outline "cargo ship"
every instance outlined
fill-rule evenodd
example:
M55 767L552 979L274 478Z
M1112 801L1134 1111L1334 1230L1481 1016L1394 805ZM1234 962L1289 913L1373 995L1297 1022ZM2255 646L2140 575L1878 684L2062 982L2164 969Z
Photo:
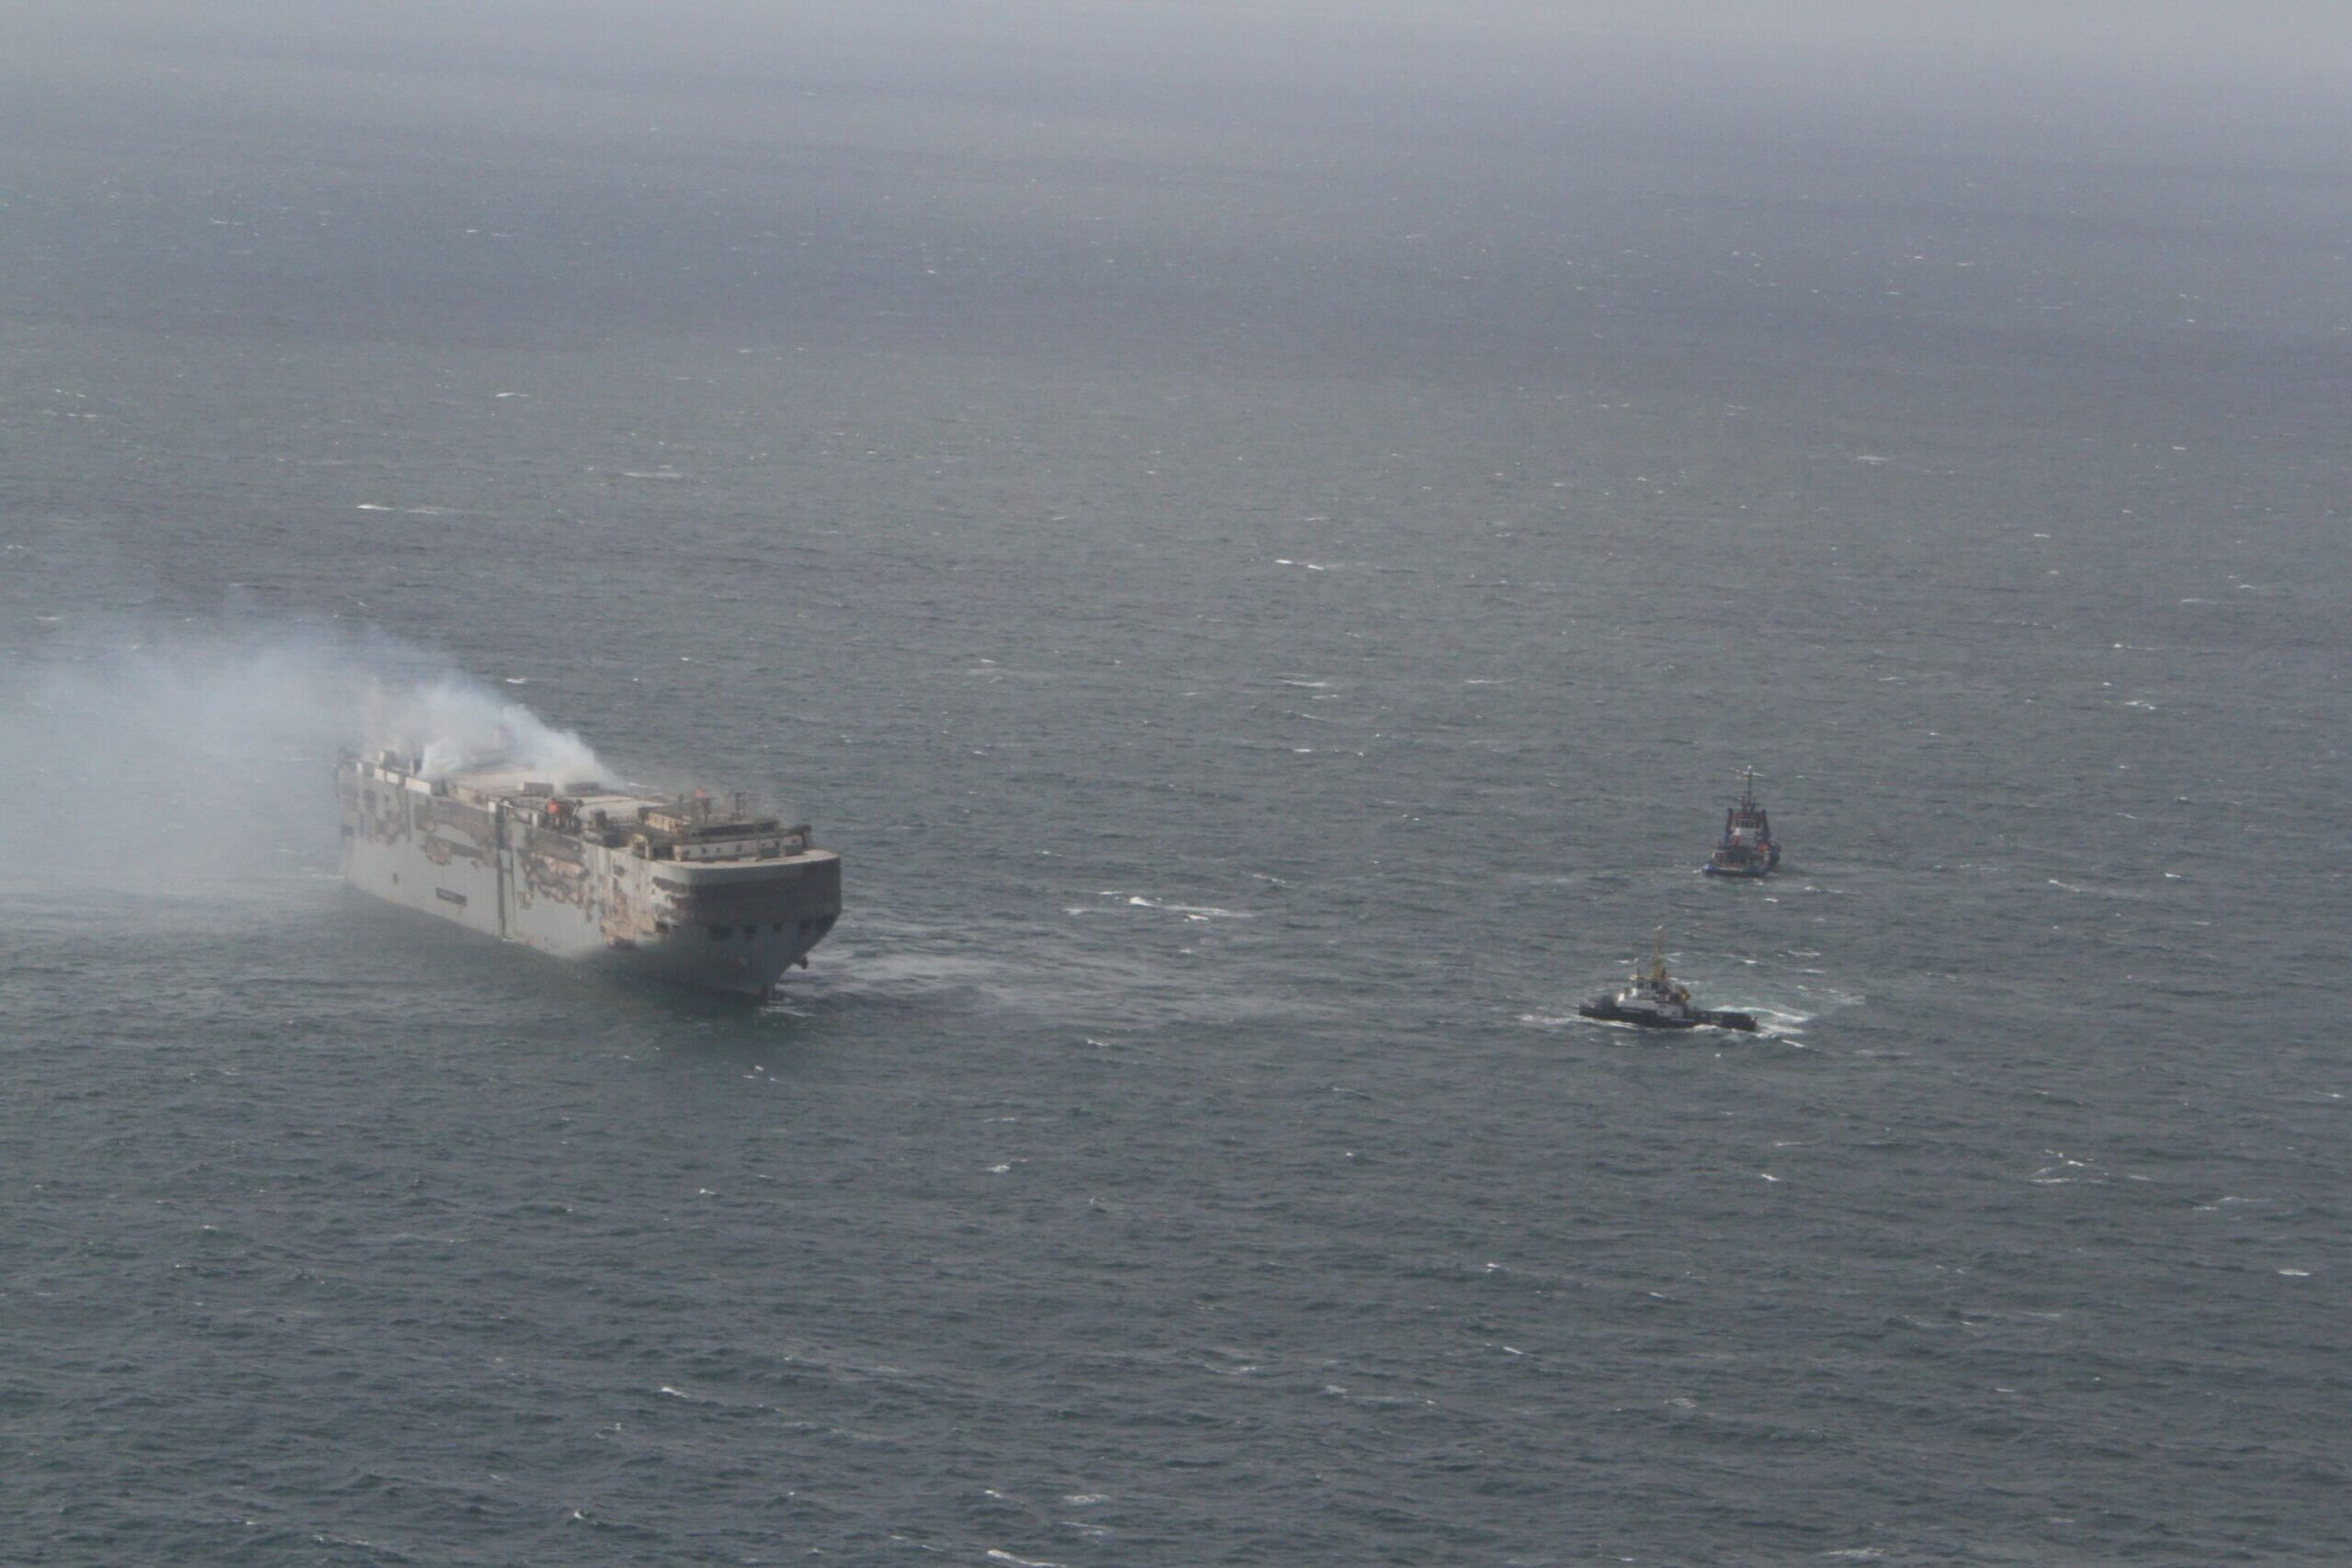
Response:
M1769 874L1777 866L1781 851L1771 833L1769 816L1754 796L1752 767L1745 773L1742 795L1726 812L1724 829L1708 863L1701 869L1708 875L1758 878Z
M833 927L841 908L840 856L811 844L809 829L749 811L740 795L726 807L702 793L681 797L650 796L603 783L534 779L527 770L496 764L429 777L422 759L388 750L344 760L338 770L343 873L349 885L393 903L551 954L652 979L760 998Z

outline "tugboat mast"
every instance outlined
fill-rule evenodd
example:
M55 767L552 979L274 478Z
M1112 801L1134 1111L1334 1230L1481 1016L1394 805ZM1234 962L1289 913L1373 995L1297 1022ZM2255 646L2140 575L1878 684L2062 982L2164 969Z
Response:
M1653 984L1665 984L1668 978L1663 962L1663 924L1655 929L1652 953L1648 965L1636 978Z

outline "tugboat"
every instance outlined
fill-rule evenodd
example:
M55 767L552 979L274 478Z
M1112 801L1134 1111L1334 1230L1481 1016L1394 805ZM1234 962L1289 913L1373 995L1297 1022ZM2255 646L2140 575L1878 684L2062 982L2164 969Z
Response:
M1723 833L1708 863L1702 869L1707 875L1759 878L1774 870L1781 852L1771 836L1768 814L1752 794L1753 768L1746 770L1742 796L1727 811Z
M1589 1019L1655 1028L1683 1030L1703 1025L1752 1032L1758 1027L1753 1015L1736 1011L1703 1010L1691 1006L1689 990L1669 976L1663 963L1663 927L1657 931L1648 965L1635 973L1628 987L1579 1004L1578 1014Z

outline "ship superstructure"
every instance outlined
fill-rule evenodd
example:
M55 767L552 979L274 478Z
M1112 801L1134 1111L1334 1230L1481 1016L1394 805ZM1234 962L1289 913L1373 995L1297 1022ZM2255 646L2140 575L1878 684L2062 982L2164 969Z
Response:
M390 750L344 761L338 773L345 876L354 886L405 907L547 953L702 988L761 998L832 928L841 909L840 856L811 844L809 829L749 811L741 796L726 807L705 795L662 798L596 782L546 780L501 765L427 778L420 760Z

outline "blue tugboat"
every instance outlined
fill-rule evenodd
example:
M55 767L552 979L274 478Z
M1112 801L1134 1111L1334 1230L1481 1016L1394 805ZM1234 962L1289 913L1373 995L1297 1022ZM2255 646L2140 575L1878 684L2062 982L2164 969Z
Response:
M1724 831L1708 863L1702 869L1708 875L1759 878L1770 873L1778 863L1781 850L1771 836L1769 816L1753 795L1753 768L1747 769L1741 798L1727 810Z
M1668 975L1663 961L1663 927L1655 934L1650 962L1634 976L1630 984L1618 991L1596 997L1579 1005L1577 1012L1587 1019L1658 1029L1685 1030L1704 1026L1751 1032L1758 1029L1757 1018L1746 1012L1701 1009L1692 1005L1690 991Z

